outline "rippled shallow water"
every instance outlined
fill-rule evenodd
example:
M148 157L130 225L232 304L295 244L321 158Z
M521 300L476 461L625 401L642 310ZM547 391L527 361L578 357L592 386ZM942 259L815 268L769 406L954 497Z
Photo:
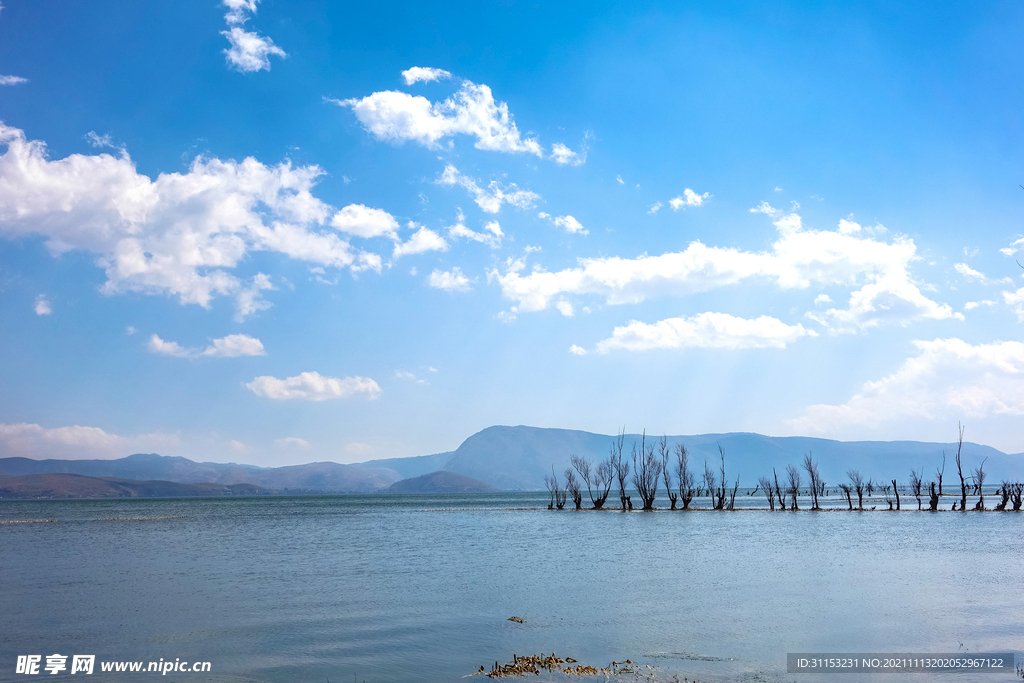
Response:
M3 501L0 521L55 519L53 523L0 524L0 681L27 679L14 673L17 654L96 654L98 660L210 660L212 674L168 674L164 680L284 681L454 681L517 654L555 653L599 666L627 659L656 667L658 680L753 681L969 680L961 675L787 675L786 652L934 652L1024 650L1024 514L899 513L877 512L770 513L766 511L650 513L547 511L547 494L507 493L458 496L379 496L89 501ZM154 674L96 676L98 680L153 680ZM1012 675L989 675L983 681L1013 680Z

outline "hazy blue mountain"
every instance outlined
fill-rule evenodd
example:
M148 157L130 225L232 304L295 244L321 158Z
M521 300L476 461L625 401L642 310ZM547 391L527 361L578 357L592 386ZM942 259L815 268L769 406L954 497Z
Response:
M180 457L139 454L116 460L33 460L25 458L0 458L0 475L15 476L31 474L62 473L140 480L159 480L188 483L251 484L274 490L294 489L345 492L369 492L385 489L395 482L443 470L475 479L504 490L543 490L544 476L554 470L560 478L574 452L595 461L606 458L615 437L580 431L519 426L493 426L469 437L454 451L423 456L377 460L350 465L327 462L272 468L238 464L199 463ZM932 479L946 452L945 486L958 486L954 456L957 444L908 441L843 442L807 437L773 437L750 433L727 433L668 437L670 448L680 441L689 449L692 468L702 473L705 461L717 470L720 463L718 447L724 448L727 478L731 483L738 475L741 487L754 487L759 476L771 475L773 466L781 473L787 464L799 464L807 452L817 460L826 483L832 485L845 481L847 468L859 469L864 476L886 481L896 478L904 484L911 468L923 468L925 480ZM1024 454L1009 455L989 447L967 442L962 446L965 476L985 458L990 483L997 484L1000 479L1024 479ZM641 434L626 434L623 453L628 458L634 445L641 448ZM648 435L648 444L660 437Z
M451 472L439 471L399 481L393 484L386 490L390 493L476 493L497 492L498 489L482 481Z
M250 484L185 483L154 480L141 481L108 477L101 478L65 473L23 475L14 477L0 476L0 499L23 498L91 498L183 497L237 496L242 495L260 495L268 493L266 489Z

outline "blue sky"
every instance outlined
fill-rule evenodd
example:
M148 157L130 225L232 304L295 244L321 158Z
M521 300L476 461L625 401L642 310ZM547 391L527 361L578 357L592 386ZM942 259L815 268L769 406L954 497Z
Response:
M960 420L969 439L1011 452L1024 451L1023 259L1021 5L1009 2L970 5L771 3L347 4L287 0L151 3L4 0L0 28L0 452L31 457L118 457L138 451L268 465L417 455L453 449L467 436L492 424L524 424L612 433L620 427L669 434L738 431L860 439L953 440Z

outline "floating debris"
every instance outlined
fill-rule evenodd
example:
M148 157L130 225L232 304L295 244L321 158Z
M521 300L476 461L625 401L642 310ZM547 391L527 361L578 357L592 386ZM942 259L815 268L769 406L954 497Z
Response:
M34 520L4 520L0 521L0 524L19 524L42 523L55 523L59 520L53 519L36 519Z
M508 617L508 621L511 621L522 624L525 623L525 619L522 618L517 616L513 616L509 618Z
M520 656L513 654L513 660L503 665L496 662L488 672L482 664L472 676L483 675L492 678L501 678L514 676L539 675L542 670L550 672L559 672L570 675L583 676L631 674L639 674L639 667L629 659L622 663L613 661L610 666L601 668L590 665L580 664L572 657L560 658L553 653L548 656L542 655L534 655Z

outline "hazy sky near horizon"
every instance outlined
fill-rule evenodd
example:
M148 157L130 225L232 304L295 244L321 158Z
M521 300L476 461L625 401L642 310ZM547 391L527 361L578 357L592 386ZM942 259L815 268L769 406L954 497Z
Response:
M0 457L119 457L138 451L267 465L409 456L455 449L468 435L493 424L678 434L737 431L859 439L954 440L959 420L969 440L1015 453L1024 447L1024 263L1023 5L1004 1L947 7L930 3L433 3L212 0L165 3L4 0L0 22Z

